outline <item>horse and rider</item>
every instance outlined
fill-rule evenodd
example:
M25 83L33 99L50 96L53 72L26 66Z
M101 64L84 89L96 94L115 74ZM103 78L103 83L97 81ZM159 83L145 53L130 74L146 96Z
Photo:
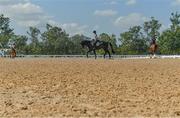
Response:
M158 46L156 42L156 35L154 35L151 40L149 51L151 55L152 54L154 58L156 52L158 48ZM150 58L152 58L151 56Z
M16 56L16 46L15 42L8 42L8 47L10 48L4 48L4 47L0 42L0 56L4 57L6 55L4 54L9 54L10 56L10 58L15 58Z
M81 41L81 44L84 49L85 45L88 49L87 54L86 55L88 59L88 53L93 51L93 52L95 56L95 60L97 58L96 51L96 50L103 49L105 53L104 52L104 57L105 59L107 53L108 54L110 59L111 57L111 53L110 55L109 47L110 47L113 54L115 53L115 52L111 43L109 42L104 41L100 40L100 38L98 36L96 31L94 29L93 33L94 35L94 39L90 40L85 40Z
M9 46L11 49L10 54L10 58L15 58L16 56L16 46L15 42L11 42L13 43L9 44Z

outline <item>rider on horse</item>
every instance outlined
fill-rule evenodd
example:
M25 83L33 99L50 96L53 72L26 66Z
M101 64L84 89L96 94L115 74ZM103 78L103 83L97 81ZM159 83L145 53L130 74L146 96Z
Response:
M152 44L156 45L156 37L154 35L151 41L151 45L154 45Z
M156 40L156 35L154 35L151 40L151 46L154 45L156 46L154 47L157 47Z
M95 30L93 31L94 37L93 41L94 39L93 43L94 47L97 46L97 43L100 42L100 41Z
M10 57L14 58L15 56L16 58L16 48L15 50L16 46L16 45L14 41L10 41L9 44L10 49L11 47Z
M15 48L16 46L14 41L11 45L10 43L10 48L15 51L17 50Z

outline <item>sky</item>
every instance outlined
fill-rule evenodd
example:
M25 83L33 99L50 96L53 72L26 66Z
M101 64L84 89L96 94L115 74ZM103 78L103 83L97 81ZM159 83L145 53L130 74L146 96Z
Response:
M114 34L119 36L121 32L127 31L131 27L137 25L142 25L144 22L149 20L152 16L159 20L162 25L162 31L170 26L170 22L169 19L172 12L180 11L180 0L0 0L0 14L3 14L11 19L11 25L14 29L15 33L20 34L26 34L29 26L34 26L42 30L44 29L47 23L58 26L65 30L65 31L71 35L80 34L84 34L91 37L93 30L97 30L98 35L99 34L104 32L110 34Z

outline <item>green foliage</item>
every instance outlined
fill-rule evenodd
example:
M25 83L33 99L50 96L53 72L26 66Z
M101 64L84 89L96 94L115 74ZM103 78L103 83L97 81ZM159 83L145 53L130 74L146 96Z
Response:
M162 25L160 24L158 20L157 20L153 17L151 17L151 20L146 22L145 21L143 26L144 30L145 34L146 32L146 36L147 40L148 40L153 37L155 36L159 37L160 36L159 29L160 29Z
M29 53L34 54L41 54L41 49L39 39L40 34L40 30L38 28L34 27L29 27L29 31L27 33L29 36L30 42L29 46L28 50L29 48Z
M130 27L129 31L125 32L120 35L121 38L119 39L121 43L120 50L121 54L142 54L146 53L147 47L147 43L144 37L142 32L141 31L142 28L139 26L135 26L131 28Z
M13 35L12 37L12 41L16 43L16 49L18 54L22 54L26 52L25 51L27 43L28 37L21 35Z
M85 53L83 49L82 48L81 44L80 43L82 40L88 38L86 36L77 34L77 35L72 36L71 39L73 45L71 46L72 52L72 54L84 54Z
M13 34L13 29L11 29L9 25L10 21L10 19L9 18L4 16L5 15L0 15L0 43L5 47L3 48L7 47L8 42L11 37L12 37L14 33Z
M67 54L85 54L86 51L81 47L80 42L85 39L87 39L87 37L83 35L75 35L70 37L69 34L59 27L48 24L46 26L46 30L42 33L39 28L33 27L29 27L29 30L27 31L27 35L18 35L14 34L13 30L10 26L10 19L4 15L0 15L0 44L2 44L4 48L7 48L10 39L16 43L16 47L18 54L42 54L46 55L48 54L52 55ZM136 26L129 28L129 30L120 34L120 37L116 37L114 34L110 35L106 33L103 33L99 35L100 40L106 41L110 42L113 46L116 54L147 54L149 46L150 40L152 37L156 36L158 39L157 43L159 48L159 53L164 54L180 54L180 14L177 12L171 14L170 18L171 24L171 28L164 30L161 34L160 31L161 25L158 20L153 17L152 16L150 20L143 23L142 22L143 26ZM121 46L117 46L117 40L115 39L119 39L120 45ZM101 49L98 53L102 54L104 53Z
M172 13L170 18L171 24L172 22L171 29L173 31L174 31L179 27L180 21L180 15L177 11L176 13Z
M43 52L45 54L70 54L71 52L70 48L68 48L72 45L70 39L69 41L69 37L68 34L59 27L55 27L48 24L47 23L46 30L48 30L44 32L41 36L41 39L42 37L44 47Z
M171 28L164 31L160 37L158 42L160 50L162 54L180 54L180 25L179 27L180 21L180 14L176 12L177 13L173 13L171 14L172 16L171 15L170 20L172 24L171 23Z

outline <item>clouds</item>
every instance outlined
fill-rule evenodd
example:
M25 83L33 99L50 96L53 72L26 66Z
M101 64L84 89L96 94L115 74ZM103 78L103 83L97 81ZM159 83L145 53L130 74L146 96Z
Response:
M74 23L59 23L55 21L54 22L54 17L51 16L46 14L42 7L38 5L34 4L29 0L0 0L0 10L3 14L11 19L11 21L15 22L16 24L17 25L25 29L31 26L42 27L44 27L46 23L48 23L54 25L59 26L66 30L68 33L73 34L80 34L84 33L86 29L89 26L85 25L81 25L77 23L73 22Z
M148 20L148 18L139 13L132 13L126 16L121 16L117 18L114 22L114 25L117 27L119 27L123 29L127 29L133 26L137 25L141 25L143 22Z
M28 0L0 0L0 11L6 16L10 17L12 21L16 22L19 25L23 27L36 26L38 26L42 24L40 23L44 23L48 21L51 17L47 15L46 14L41 7L32 3Z
M173 0L173 2L171 4L174 6L180 6L180 0Z
M31 3L27 2L29 3L20 3L8 6L6 7L8 7L8 11L13 14L19 14L17 13L26 14L39 14L43 13L43 11L41 7L37 5L35 5Z
M140 13L131 13L125 16L120 16L116 18L114 17L113 18L111 17L111 20L114 19L112 23L112 26L115 26L117 28L121 28L122 30L126 30L133 26L138 25L142 25L144 22L149 20L150 19L146 17ZM96 10L94 13L94 15L101 16L116 16L118 15L118 12L114 10ZM127 4L133 4L133 1L129 0L129 3Z
M137 2L137 0L107 0L106 4L109 3L107 4L113 5L117 5L117 4L122 2L123 3L128 6L131 6L136 4Z
M137 1L135 0L126 0L126 5L135 5Z
M0 0L0 4L1 6L4 5L10 5L18 3L25 3L31 1L29 0Z
M118 12L114 10L110 9L106 9L108 10L96 10L94 13L94 15L99 16L115 16Z
M116 1L111 1L110 3L111 5L115 5L119 3Z
M161 20L167 20L161 18L161 14L164 14L163 18L164 18L167 13L167 10L162 12L161 7L154 7L153 4L145 4L146 0L142 1L138 0L98 0L100 1L92 0L87 0L91 2L80 2L83 0L78 1L77 4L72 4L77 2L73 0L56 1L48 0L43 1L39 0L40 1L32 0L0 0L0 12L7 16L11 19L14 29L17 30L22 31L22 30L26 31L28 26L35 26L41 29L42 27L44 28L46 23L48 23L61 27L71 34L76 34L87 33L94 29L98 30L100 32L118 32L119 28L123 30L127 29L135 25L140 25L148 19L145 15L149 17L153 16L157 17ZM168 6L172 6L171 3L174 5L180 5L180 0L168 0L162 5ZM153 8L151 13L149 12L149 8ZM86 7L82 9L82 4ZM152 0L152 3L157 2ZM157 13L152 13L152 12L157 11ZM134 11L139 13L133 13ZM47 7L48 4L48 9ZM166 22L168 21L163 21Z
M56 22L53 20L49 20L48 23L54 26L58 26L65 30L67 33L70 33L70 35L80 34L84 34L88 27L88 25L81 25L77 23L74 22L70 23L61 23L61 24L57 22Z
M6 15L8 16L13 20L19 25L23 27L35 26L39 26L43 21L43 23L48 21L50 17L44 13L41 7L28 2L29 3L21 3L5 6L4 6L3 10L5 14Z
M80 34L84 34L86 30L88 27L87 25L81 25L77 23L63 23L65 24L61 24L61 27L67 31L69 34L70 32L70 35Z

